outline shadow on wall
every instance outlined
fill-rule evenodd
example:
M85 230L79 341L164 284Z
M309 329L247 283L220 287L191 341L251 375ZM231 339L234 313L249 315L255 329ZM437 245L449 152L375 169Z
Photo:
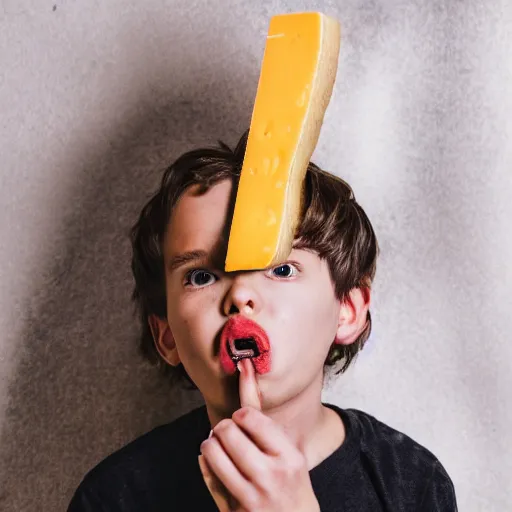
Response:
M232 146L248 124L254 90L242 89L243 67L232 64L232 68L238 76L221 76L221 71L210 70L208 83L201 83L202 70L178 74L181 94L175 96L172 82L163 92L159 82L159 94L148 85L147 76L144 85L132 84L140 89L134 116L121 120L109 144L98 140L98 147L110 149L87 148L73 160L68 172L76 173L76 184L62 212L63 228L53 247L51 261L43 262L24 313L25 327L20 344L24 347L9 390L10 401L2 440L4 471L0 470L0 509L5 510L65 510L73 492L86 472L104 457L135 437L159 424L169 421L201 402L198 395L172 390L155 369L146 365L137 353L137 328L130 299L132 284L130 265L131 250L127 234L142 206L159 182L162 169L182 152L194 146L213 144L219 137Z

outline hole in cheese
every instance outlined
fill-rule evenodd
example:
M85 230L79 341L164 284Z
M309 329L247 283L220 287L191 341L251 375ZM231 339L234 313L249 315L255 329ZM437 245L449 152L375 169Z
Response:
M338 22L320 13L310 12L274 16L270 23L251 122L246 150L236 197L225 264L225 271L261 269L280 263L289 256L300 215L304 179L310 159L316 145L326 109L332 93L338 62L340 31Z

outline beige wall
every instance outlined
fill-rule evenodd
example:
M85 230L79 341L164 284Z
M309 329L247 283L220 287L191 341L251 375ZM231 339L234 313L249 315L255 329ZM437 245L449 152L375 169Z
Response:
M362 408L428 446L444 463L455 483L462 511L512 511L512 420L511 379L512 199L512 5L507 1L357 0L303 2L266 1L146 0L142 2L85 0L1 0L0 5L0 203L0 509L9 511L62 510L83 474L100 459L135 436L191 407L198 399L172 393L136 356L130 302L129 244L125 235L143 201L158 182L157 169L186 149L221 138L232 145L249 122L269 15L290 10L322 10L337 17L344 27L339 77L314 160L348 180L374 223L382 248L374 301L375 330L371 341L352 371L326 392L326 398L343 406Z

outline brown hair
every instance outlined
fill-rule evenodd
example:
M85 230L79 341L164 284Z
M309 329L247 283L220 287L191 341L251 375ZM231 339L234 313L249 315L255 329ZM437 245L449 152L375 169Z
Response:
M193 384L181 364L177 367L170 366L163 361L156 349L147 318L153 314L163 318L167 317L166 308L165 279L162 244L167 225L174 206L186 189L192 185L199 185L199 193L204 193L213 185L225 179L231 179L237 187L246 146L247 131L233 150L220 141L218 147L193 150L184 154L165 170L159 189L143 208L138 220L131 230L132 255L132 269L135 285L132 297L135 303L141 323L139 346L144 357L161 368L172 377L184 377ZM305 179L305 191L300 225L297 230L294 247L313 250L323 259L327 260L337 299L342 300L347 299L351 290L357 288L369 290L375 275L378 245L373 228L363 209L356 201L351 187L343 180L322 170L310 162ZM371 316L368 311L367 323L363 331L355 342L348 346L333 344L325 362L325 367L332 367L342 361L335 374L344 372L364 345L371 332Z

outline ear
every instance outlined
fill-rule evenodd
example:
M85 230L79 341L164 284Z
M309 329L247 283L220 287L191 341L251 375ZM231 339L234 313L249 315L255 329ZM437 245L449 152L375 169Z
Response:
M349 296L345 301L341 303L339 316L338 327L334 344L349 345L355 342L365 328L367 323L367 316L370 304L371 292L370 288L355 288L350 291Z
M149 315L148 321L156 348L162 358L171 366L177 366L181 362L174 338L167 320L154 315Z

